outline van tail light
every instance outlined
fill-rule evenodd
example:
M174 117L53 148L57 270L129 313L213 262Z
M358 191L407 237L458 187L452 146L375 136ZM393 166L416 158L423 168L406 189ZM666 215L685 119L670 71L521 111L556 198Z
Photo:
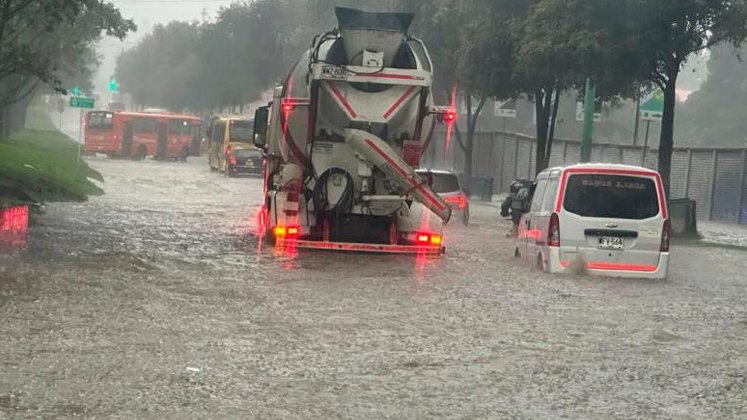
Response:
M560 247L560 235L559 218L557 213L553 213L550 218L547 241L549 247Z
M670 245L671 227L671 223L668 218L664 223L663 227L661 244L660 251L663 252L669 252Z

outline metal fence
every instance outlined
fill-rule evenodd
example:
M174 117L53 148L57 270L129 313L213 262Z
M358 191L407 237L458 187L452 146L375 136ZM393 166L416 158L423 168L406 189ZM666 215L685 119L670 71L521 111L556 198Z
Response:
M691 198L697 202L698 219L747 224L747 182L746 178L747 158L747 149L701 148L675 148L672 158L671 189L670 198ZM494 193L506 192L509 183L516 178L533 178L535 171L535 142L532 137L515 133L493 132L477 132L475 136L473 155L473 176L493 179ZM658 163L658 152L655 148L644 151L644 147L612 144L594 144L592 148L592 162L617 163L644 166L656 170ZM452 138L447 148L444 132L434 135L432 146L424 159L424 164L434 167L464 171L464 155L454 143L456 139ZM555 139L549 166L559 166L577 163L580 155L580 142L576 140Z

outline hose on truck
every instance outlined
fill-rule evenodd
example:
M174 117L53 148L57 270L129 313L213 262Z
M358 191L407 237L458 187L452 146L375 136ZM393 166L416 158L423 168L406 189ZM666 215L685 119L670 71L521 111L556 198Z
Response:
M345 170L338 168L330 168L320 175L315 184L312 194L312 198L314 207L317 211L326 212L330 214L337 215L348 213L352 210L354 203L354 182L350 174ZM324 210L329 206L327 186L330 176L337 174L346 176L346 183L344 191L340 198L334 206L328 210Z

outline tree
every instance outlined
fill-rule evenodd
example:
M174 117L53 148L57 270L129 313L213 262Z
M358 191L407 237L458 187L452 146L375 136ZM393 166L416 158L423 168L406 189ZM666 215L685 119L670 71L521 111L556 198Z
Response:
M8 107L25 100L42 83L64 92L63 78L71 73L85 74L85 65L90 65L92 60L91 46L103 33L121 38L136 28L131 20L125 20L114 6L100 0L52 1L18 0L0 0L0 111L3 115ZM3 117L0 134L7 134L8 124Z
M418 17L411 32L422 38L429 50L434 66L434 80L433 91L436 102L454 104L458 95L465 103L467 112L465 125L458 121L454 125L456 143L464 155L464 174L469 177L473 175L474 140L477 124L488 97L484 94L485 89L480 85L488 80L482 77L480 71L485 68L480 64L469 60L470 22L474 21L480 10L477 6L479 2L472 0L439 0L431 2L423 2L415 0L401 0L400 5L402 10L415 12ZM463 137L460 127L466 127L466 132Z
M483 0L484 11L472 30L470 55L479 78L487 79L478 85L484 86L486 95L499 99L506 99L523 94L534 102L536 118L535 124L536 142L535 167L537 174L548 166L551 155L558 112L563 92L570 90L582 91L586 78L592 77L598 87L599 96L606 98L631 95L633 82L637 79L637 73L629 71L630 66L627 62L627 32L621 32L616 17L619 2L612 0L597 0L592 2L580 0L537 0L529 1L507 0Z
M295 10L288 0L259 0L251 3L235 3L220 10L214 23L204 24L176 22L158 26L135 47L119 57L115 73L122 84L122 88L130 92L137 103L168 108L179 111L185 108L202 111L227 108L231 111L243 112L243 106L256 99L274 83L280 80L308 44L310 37L299 42L300 22Z
M629 22L629 34L638 34L636 38L631 37L631 57L641 68L645 78L658 86L664 93L664 108L659 146L658 165L667 195L670 190L670 177L673 148L677 80L684 63L693 54L723 43L730 43L737 46L747 37L747 5L744 0L648 0L639 2L629 2L626 14L639 17Z
M193 94L197 93L191 83L199 67L195 44L199 41L200 31L197 24L184 22L172 22L167 25L156 25L151 33L145 36L136 47L125 52L118 59L115 73L123 88L128 90L135 103L181 110L185 106L194 102Z
M745 145L745 133L747 133L747 122L744 117L747 113L747 74L743 60L747 51L744 47L736 49L729 45L722 45L712 49L707 66L709 75L698 91L691 94L686 103L679 105L676 127L677 141L688 139L699 144L705 140L716 140L723 146L741 147Z

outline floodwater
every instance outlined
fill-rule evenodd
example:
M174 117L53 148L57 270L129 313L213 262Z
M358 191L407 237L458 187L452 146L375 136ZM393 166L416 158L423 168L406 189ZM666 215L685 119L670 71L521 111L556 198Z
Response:
M231 418L653 418L747 418L747 254L737 250L698 246L674 246L670 278L664 282L546 275L515 261L507 225L492 207L473 205L471 227L448 227L446 234L447 255L437 258L305 252L288 254L261 244L251 233L260 200L259 179L227 179L210 171L202 158L179 163L91 158L88 162L105 176L105 195L84 204L52 204L30 229L26 251L0 257L0 417Z

